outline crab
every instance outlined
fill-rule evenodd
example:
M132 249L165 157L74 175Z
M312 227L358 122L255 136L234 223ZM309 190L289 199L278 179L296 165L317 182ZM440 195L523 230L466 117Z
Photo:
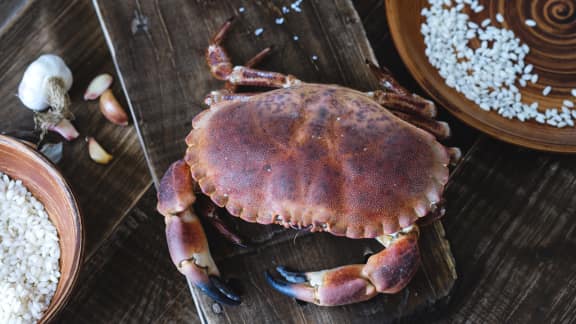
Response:
M227 83L224 89L210 93L204 101L210 106L193 119L191 132L186 138L187 150L184 158L173 163L160 180L157 210L165 216L167 242L172 261L189 281L217 301L232 305L240 304L240 298L220 278L220 273L210 253L207 238L198 215L205 216L211 204L226 208L229 213L246 221L324 232L353 239L374 238L385 248L368 258L365 264L353 264L320 271L300 272L281 266L276 268L277 276L266 272L266 279L276 290L290 297L323 306L343 305L365 301L380 293L395 294L408 284L420 266L419 237L419 220L440 217L444 214L442 195L449 176L449 165L459 160L459 149L445 147L437 141L449 137L450 130L446 122L435 121L436 109L432 102L409 92L396 81L387 70L367 61L382 88L371 92L363 92L337 85L306 83L293 76L252 68L271 51L266 48L243 66L233 66L221 43L233 20L228 19L212 38L206 53L206 60L213 76ZM263 93L236 93L236 87L241 85L277 88ZM203 202L206 208L193 209L197 186L208 199Z

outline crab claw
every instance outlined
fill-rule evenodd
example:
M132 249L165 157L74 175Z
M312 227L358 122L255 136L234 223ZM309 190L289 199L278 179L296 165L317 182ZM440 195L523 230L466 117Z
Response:
M316 303L315 293L315 289L307 283L295 283L287 281L288 280L274 278L267 270L265 276L266 280L273 288L287 296L303 301L312 303Z
M276 269L283 279L274 278L270 273L266 272L266 279L271 286L285 295L301 300L323 306L335 306L356 303L370 299L379 293L396 293L406 286L418 269L420 262L420 258L417 241L418 237L418 228L414 226L409 231L399 233L393 236L388 235L380 240L388 247L369 258L366 264L360 264L348 265L327 270L303 273L287 270L284 266Z
M236 305L240 304L240 297L224 284L219 278L220 274L216 265L209 251L207 240L199 218L188 209L176 215L166 218L166 233L169 250L172 260L180 272L186 276L192 283L213 299L224 304L231 305Z
M207 238L199 218L193 211L191 206L195 199L193 190L194 184L188 167L184 161L177 161L167 171L160 183L157 210L165 216L167 244L171 258L177 268L190 282L216 301L229 305L236 305L240 304L240 298L220 280L220 273L210 253Z
M304 273L291 270L283 266L277 266L276 270L284 279L291 283L302 283L306 281L306 277Z
M241 301L240 297L234 292L217 276L208 274L207 270L195 264L194 261L190 261L186 260L181 263L179 270L182 273L197 287L210 297L216 301L228 305L239 305Z

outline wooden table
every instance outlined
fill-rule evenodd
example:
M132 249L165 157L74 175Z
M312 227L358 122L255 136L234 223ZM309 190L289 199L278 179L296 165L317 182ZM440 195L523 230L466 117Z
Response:
M0 3L0 93L0 130L31 128L31 116L13 95L25 66L42 52L54 52L63 56L74 71L75 83L71 91L77 125L83 136L94 136L115 155L113 163L107 166L96 165L88 158L85 145L81 139L66 145L64 158L60 166L80 199L86 221L87 241L86 259L78 287L58 323L158 323L201 322L186 283L169 260L164 239L163 220L155 211L155 193L152 180L164 170L149 169L135 127L119 128L105 121L94 102L83 102L81 97L86 85L95 74L115 71L94 7L87 1L25 1L11 0ZM500 143L476 132L442 112L440 118L450 122L455 134L448 144L462 147L466 155L454 173L446 192L447 214L443 221L455 260L458 278L449 295L438 302L404 313L397 311L405 308L374 303L356 308L320 309L311 305L296 306L293 301L279 297L266 286L259 292L264 300L272 298L277 313L250 319L255 323L277 317L283 322L430 322L576 322L576 257L572 251L576 244L576 224L573 220L576 202L571 190L576 187L576 162L574 157L535 152ZM358 15L350 14L341 23L355 25L354 17L359 17L378 61L390 67L403 83L416 92L422 93L405 69L397 55L387 30L383 0L367 0L354 2ZM145 17L154 22L155 11L145 8L145 16L138 15L148 2L117 2L118 11L110 11L113 1L98 1L107 21L115 21L124 28L127 36L136 35L154 41L156 26L148 26ZM246 306L246 312L215 306L203 310L213 321L234 323L246 320L247 313L258 311L258 303ZM235 258L221 260L224 270L255 263L254 256L248 253ZM214 248L220 256L230 252L226 244L217 240ZM124 105L128 107L120 83L116 82L113 89ZM321 236L318 240L336 243L336 248L346 246L347 242ZM309 259L305 262L310 266L325 265L331 261ZM145 125L137 108L133 107L137 124ZM288 307L301 317L282 317ZM240 57L246 57L254 51L238 47ZM273 251L260 250L267 260L274 259ZM241 2L247 8L269 2ZM133 51L134 63L142 55L155 54ZM295 73L303 67L283 67L279 68ZM311 236L302 236L298 244L314 240ZM401 303L401 299L382 299L391 303ZM128 91L132 103L140 100ZM182 123L189 123L190 116L182 116ZM293 235L271 230L272 235ZM170 36L170 29L160 28L162 33ZM192 91L191 99L203 95ZM272 264L264 264L258 270L269 268ZM169 62L179 57L162 57ZM197 5L215 6L201 1ZM258 286L248 282L250 289ZM324 75L328 80L337 76Z

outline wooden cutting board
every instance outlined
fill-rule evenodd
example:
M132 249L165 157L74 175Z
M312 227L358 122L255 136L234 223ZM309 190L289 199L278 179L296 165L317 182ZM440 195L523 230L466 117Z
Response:
M183 156L185 148L184 138L189 131L192 118L203 109L202 100L209 91L221 88L222 84L211 77L203 57L210 36L228 17L237 16L237 20L225 43L234 62L243 63L261 49L270 45L275 45L275 53L262 64L262 68L293 74L305 81L340 84L363 90L376 89L376 81L364 64L365 58L376 61L358 16L350 0L303 1L299 12L282 13L282 1L134 1L93 0L93 2L136 123L152 176L155 184L171 162ZM235 248L208 228L212 253L226 279L232 279L233 285L242 291L243 304L238 307L223 307L194 289L192 295L202 318L210 322L236 323L241 322L349 322L376 323L404 316L433 303L448 294L456 277L453 260L441 223L424 228L421 240L423 266L409 286L399 294L377 297L367 302L343 307L327 308L298 304L268 287L264 280L263 272L280 264L303 270L315 270L351 263L363 262L364 255L378 249L378 244L370 240L350 240L325 234L311 234L284 230L276 226L262 226L229 219L232 224L254 244L250 249ZM178 302L193 301L184 290ZM284 24L276 24L275 18L285 18ZM254 31L263 27L263 33L257 37Z

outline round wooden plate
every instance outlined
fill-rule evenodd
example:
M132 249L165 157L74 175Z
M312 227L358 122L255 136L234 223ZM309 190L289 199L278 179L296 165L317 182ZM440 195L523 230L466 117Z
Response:
M489 17L495 26L497 12L505 16L505 22L499 25L512 31L531 48L525 63L534 65L534 72L540 76L536 84L528 83L527 87L520 89L526 102L539 102L539 109L561 107L563 99L576 100L571 94L571 89L576 88L576 0L483 0L484 10L477 14L470 14L471 20L479 23ZM420 13L423 8L429 6L427 0L386 0L387 16L394 42L403 60L419 84L437 101L457 117L469 125L503 141L539 150L570 153L576 153L576 127L558 128L533 122L523 122L507 119L492 111L488 112L481 110L476 104L445 84L444 80L429 62L425 54L425 44L419 28L424 20ZM524 23L528 18L537 22L537 26L531 28ZM543 96L542 91L549 84L553 90L548 96Z

